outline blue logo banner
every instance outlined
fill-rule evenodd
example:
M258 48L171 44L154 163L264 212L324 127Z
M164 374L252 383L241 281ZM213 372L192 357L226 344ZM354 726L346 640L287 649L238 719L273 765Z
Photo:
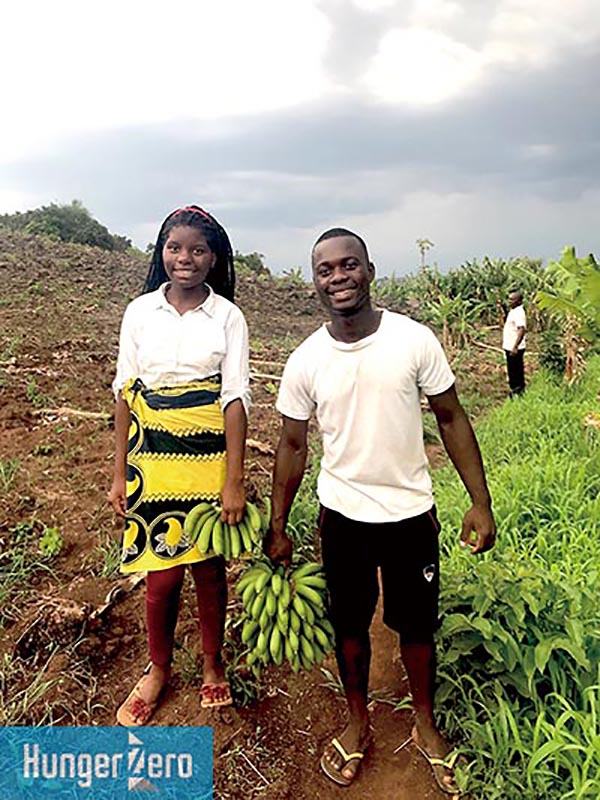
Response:
M213 800L213 733L211 727L166 727L154 726L137 728L111 727L34 727L20 726L16 727L0 727L0 799L5 800L112 800L167 800Z

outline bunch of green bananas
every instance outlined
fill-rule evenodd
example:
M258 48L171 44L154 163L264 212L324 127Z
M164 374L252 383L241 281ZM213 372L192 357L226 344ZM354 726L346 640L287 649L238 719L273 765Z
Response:
M282 566L274 567L270 562L258 561L244 573L235 587L241 596L244 608L242 635L242 641L248 646L247 663L258 677L262 667L270 662L281 665L285 656L295 673L302 668L310 669L316 661L319 665L334 646L334 630L326 615L326 583L321 564L309 562L287 572Z
M195 544L201 553L208 554L223 555L226 560L239 557L246 554L251 554L254 547L261 544L263 521L259 510L251 503L247 501L245 514L241 521L234 525L222 522L221 517L221 507L213 503L203 502L196 505L189 511L184 521L183 530L190 541Z

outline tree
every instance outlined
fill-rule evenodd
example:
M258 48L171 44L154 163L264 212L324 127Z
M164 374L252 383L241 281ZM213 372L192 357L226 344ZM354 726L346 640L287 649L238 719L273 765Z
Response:
M0 223L14 230L21 230L27 233L47 236L62 241L95 246L108 250L123 252L131 248L131 241L125 237L111 234L106 227L97 221L79 200L74 200L69 204L60 205L55 203L21 213L0 216Z
M236 269L242 273L247 272L257 275L269 275L270 273L268 268L264 263L265 256L257 252L253 252L249 254L243 254L236 250L234 258L234 264Z
M585 363L585 352L591 347L597 347L600 342L600 267L592 254L584 258L576 258L575 247L564 247L559 261L551 262L546 269L549 282L548 288L537 292L535 300L539 307L548 311L559 324L562 334L562 345L566 356L565 379L570 383L574 382L584 369Z
M430 249L435 246L433 242L426 238L422 238L415 240L421 256L421 268L424 269L426 265L426 255L429 250Z

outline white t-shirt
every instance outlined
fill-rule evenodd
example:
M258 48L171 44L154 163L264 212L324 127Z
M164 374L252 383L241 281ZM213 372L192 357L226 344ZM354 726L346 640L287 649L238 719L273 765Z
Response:
M207 298L200 306L181 314L166 300L165 291L167 284L163 284L159 289L139 296L129 303L124 313L121 327L119 351L113 388L116 397L130 378L140 378L149 389L177 385L193 380L199 380L221 372L221 404L224 409L233 399L241 399L248 414L250 403L249 376L249 350L247 325L241 310L233 303L210 290Z
M504 350L512 350L517 339L519 327L526 328L526 318L523 306L519 305L509 311L503 329L503 342L502 346ZM518 349L523 351L526 345L525 340L527 336L523 336L523 338L519 344Z
M420 394L437 395L449 389L456 381L441 347L431 330L403 315L383 310L379 328L375 333L354 343L335 341L324 324L290 355L284 371L276 406L283 415L298 420L308 420L314 409L323 438L323 455L318 482L318 496L323 505L352 519L369 522L384 522L401 520L426 512L433 503L432 490L423 440Z

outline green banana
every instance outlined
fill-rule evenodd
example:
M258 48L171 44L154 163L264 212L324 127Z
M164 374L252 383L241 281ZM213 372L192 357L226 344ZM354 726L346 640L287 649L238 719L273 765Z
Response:
M258 620L259 625L261 630L265 630L268 626L271 619L271 616L268 610L266 603L263 607L262 611Z
M318 665L322 664L325 658L326 653L321 649L317 643L313 642L312 644L314 655L314 660Z
M253 548L253 544L251 536L249 531L243 519L237 524L237 526L243 545L243 551L246 552L251 553Z
M248 609L252 600L255 596L255 588L253 583L249 583L244 589L242 593L242 599L244 608Z
M251 615L254 620L258 621L262 612L265 602L265 595L262 593L257 593L255 598L252 604L251 611Z
M218 515L212 530L212 549L216 555L221 555L224 553L224 548L223 525L221 518Z
M257 642L256 649L257 654L261 656L266 653L267 644L268 642L265 631L261 630L259 634Z
M231 556L233 558L238 558L241 553L241 542L239 533L236 526L228 524L227 527L230 544Z
M211 547L212 533L214 527L218 519L216 513L209 516L204 523L198 537L196 545L198 550L203 554L208 553Z
M278 665L281 664L282 658L282 654L281 633L278 627L275 625L272 630L269 642L269 650L274 662Z
M302 668L308 671L312 669L313 664L313 660L306 657L303 653L299 653L299 658Z
M273 572L269 572L262 572L257 578L255 583L255 587L257 592L258 593L262 592L265 587L270 580Z
M286 658L291 665L295 658L295 653L288 638L286 639L284 641L284 653Z
M277 609L277 600L275 594L270 586L265 588L266 594L266 600L265 605L267 609L270 616L272 616L276 613Z
M302 622L300 617L294 608L290 608L289 611L289 626L295 633L299 633L301 626Z
M330 639L326 632L318 625L315 625L313 629L315 638L318 643L324 650L326 652L331 649L331 644Z
M247 619L243 626L241 639L244 644L248 644L255 634L260 629L256 621L251 619Z
M281 576L279 572L275 572L272 577L271 582L271 587L273 592L276 597L279 596L282 588L283 581Z
M291 599L291 589L288 580L284 579L283 578L282 582L279 595L279 607L285 609L289 607Z
M241 576L236 584L235 588L237 593L241 594L248 585L254 583L256 575L253 572L253 567L244 572Z
M325 590L327 587L326 579L324 577L316 575L309 575L296 580L297 584L320 590Z
M294 653L298 652L300 644L299 637L293 629L288 630L288 640L292 649Z
M289 613L288 609L282 609L279 606L277 613L277 624L279 625L281 632L285 635L287 632L289 625Z
M209 510L214 510L214 506L210 503L206 502L201 502L190 509L185 518L183 528L184 533L189 537L192 535L196 524L202 515Z
M310 641L302 635L300 637L300 653L306 657L311 663L311 665L314 660L314 650Z
M297 583L295 588L297 594L301 594L302 598L308 600L313 607L322 608L324 604L322 596L314 589L302 583Z
M226 561L230 561L232 553L231 549L230 526L226 523L222 523L223 549L223 555Z
M260 531L261 527L261 522L260 515L256 507L252 503L247 501L246 504L246 509L248 520L251 530Z
M315 638L315 634L313 626L304 623L302 627L302 635L307 639L312 642Z
M312 607L310 603L305 602L304 606L305 610L305 618L311 626L315 623L316 617Z
M309 562L297 568L292 572L291 576L292 580L296 581L300 578L322 572L322 565L315 562Z

